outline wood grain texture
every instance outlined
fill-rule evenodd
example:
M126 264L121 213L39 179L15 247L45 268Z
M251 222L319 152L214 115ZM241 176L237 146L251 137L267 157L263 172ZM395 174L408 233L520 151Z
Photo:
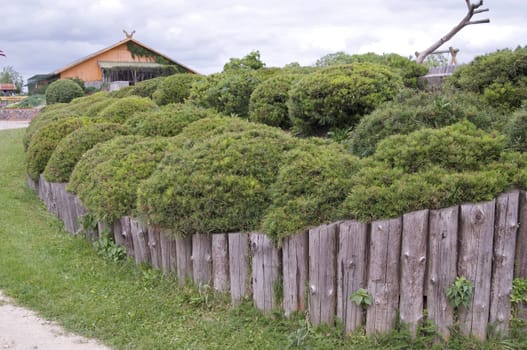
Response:
M229 271L230 281L231 301L233 305L239 304L241 300L251 294L249 258L249 234L245 233L233 233L228 234L229 248Z
M213 286L214 290L224 292L230 290L229 273L229 261L228 238L227 234L213 234L212 237L212 264Z
M307 301L306 300L306 286L308 281L309 259L309 239L308 232L304 232L284 239L282 251L283 259L283 308L286 315L290 315L293 312L297 311L301 312L306 310Z
M161 268L164 274L168 275L176 272L177 261L176 254L176 243L165 230L160 230L160 238L161 260Z
M192 268L193 270L192 261L192 237L183 237L175 239L176 245L176 261L177 259L176 268L179 285L184 285L187 280L192 280Z
M280 270L280 265L279 250L265 234L253 233L250 236L252 259L252 275L253 299L256 307L265 312L270 311L277 306L277 301L275 295L275 284L279 282Z
M508 332L509 321L511 310L510 296L512 291L512 283L514 276L514 266L516 246L516 240L518 228L518 220L520 195L518 191L500 195L496 201L496 213L494 239L494 251L492 269L490 312L489 320L496 328L496 330L505 334Z
M205 234L196 234L192 236L192 255L193 277L194 283L199 286L202 285L212 286L212 239L211 235Z
M519 227L517 237L516 259L514 277L517 278L523 278L527 279L527 192L523 191L520 194Z
M154 269L162 269L161 243L160 232L161 230L159 226L150 226L150 224L147 228L148 244L149 252L150 256L151 264Z
M399 305L399 274L402 222L401 218L379 221L375 221L371 223L371 242L369 250L368 284L368 290L373 298L373 304L367 309L366 326L366 332L370 334L387 332L393 328L397 310Z
M446 295L445 290L452 285L457 275L457 256L458 252L457 245L458 241L459 219L459 206L430 211L429 230L428 271L426 286L427 302L427 308L429 313L429 317L438 328L438 330L447 340L449 336L449 328L454 324L454 310Z
M360 288L366 289L367 253L367 247L369 228L370 225L356 221L345 221L340 224L337 264L337 316L342 320L346 334L356 330L363 326L364 316L363 318L364 311L362 307L355 304L349 297Z
M136 264L140 265L140 264L144 263L148 264L151 263L150 252L148 245L148 227L136 219L134 218L130 218L130 227L133 243L134 249L134 253Z
M337 289L337 271L336 267L338 224L330 224L321 226L309 230L309 274L310 278L309 282L310 304L309 308L312 324L315 326L323 323L333 325L336 312Z
M424 299L425 289L424 290L427 258L428 226L429 210L422 210L403 215L403 225L401 249L401 274L400 303L399 307L401 321L408 324L410 332L415 336L418 324L423 318Z
M492 267L493 241L495 210L495 200L477 204L466 204L461 206L460 228L460 236L461 240L458 264L458 275L462 276L474 283L474 291L473 298L468 308L462 307L459 312L459 319L461 327L461 331L466 335L472 335L482 340L486 339L487 329L489 318L490 290Z

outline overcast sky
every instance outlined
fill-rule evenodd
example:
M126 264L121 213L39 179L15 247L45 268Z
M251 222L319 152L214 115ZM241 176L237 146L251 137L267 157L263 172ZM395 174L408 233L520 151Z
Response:
M230 57L241 57L257 49L267 66L282 66L293 61L308 66L325 54L342 51L350 54L372 52L381 54L394 52L406 56L425 49L451 29L466 13L465 0L337 0L316 1L306 0L159 0L155 1L135 0L95 0L89 1L59 0L5 0L0 6L0 49L7 54L7 58L0 57L0 67L11 66L22 74L25 80L34 74L49 73L76 60L124 39L123 29L136 32L134 38L177 61L201 73L208 74L222 70L223 65ZM461 62L469 62L474 56L527 44L527 0L485 0L484 5L490 12L477 15L474 19L490 18L491 23L468 26L445 45L461 49L458 58Z

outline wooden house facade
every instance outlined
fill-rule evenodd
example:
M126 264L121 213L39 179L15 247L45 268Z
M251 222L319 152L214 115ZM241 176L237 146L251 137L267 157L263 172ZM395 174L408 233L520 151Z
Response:
M176 73L186 73L195 74L196 72L180 63L134 39L128 33L125 39L117 43L78 60L49 74L36 75L28 79L28 89L31 94L57 79L78 78L82 80L87 87L93 86L99 88L106 86L114 82L128 82L128 85L133 85L138 82L160 76L170 75Z

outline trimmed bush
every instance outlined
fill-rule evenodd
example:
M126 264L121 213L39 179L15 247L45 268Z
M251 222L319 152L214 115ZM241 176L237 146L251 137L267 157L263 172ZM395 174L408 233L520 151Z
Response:
M137 114L133 117L127 120L125 124L130 127L131 133L146 136L163 136L168 137L177 135L188 125L193 122L200 119L218 116L217 112L211 109L206 109L189 104L171 104L162 107L159 111L145 112Z
M105 91L101 91L93 94L77 98L76 98L70 102L67 109L73 113L77 115L88 115L87 111L91 109L94 104L98 104L102 102L115 101L115 100L109 98L109 94ZM93 114L89 116L94 116Z
M75 117L76 115L68 111L65 107L69 106L66 104L55 104L44 107L40 113L32 119L28 127L25 131L23 139L24 152L25 150L26 152L30 142L33 135L37 130L50 122L71 117ZM60 108L48 108L52 106L60 106Z
M84 126L72 132L62 139L51 156L44 171L44 175L47 181L52 182L68 182L73 169L84 153L99 143L109 140L117 136L126 134L128 129L117 123L99 123Z
M70 79L60 79L50 84L47 88L45 93L46 99L47 104L62 103L67 103L77 97L83 96L84 92L82 88L77 83Z
M77 194L83 203L97 219L108 222L125 215L137 215L135 210L136 206L137 188L140 182L148 177L155 169L170 145L168 138L146 138L139 136L120 136L103 143L99 143L85 153L75 167L71 175L68 190Z
M285 153L296 145L297 141L280 130L261 125L257 129L219 134L215 137L195 138L195 143L185 143L182 134L174 138L176 150L167 156L150 178L143 183L139 190L139 209L151 222L172 230L177 235L188 235L196 233L231 232L251 231L258 228L262 217L270 202L269 186L274 183Z
M144 98L136 96L131 96L129 97L125 97L121 99L116 99L113 103L109 105L99 112L98 116L104 119L109 122L123 123L129 118L130 118L136 113L148 111L153 111L158 109L158 107L152 100L148 98Z
M270 190L272 204L267 210L262 222L262 230L275 241L280 242L283 238L322 224L339 220L340 214L338 208L346 198L348 191L351 186L351 175L357 171L357 158L350 154L342 147L336 144L315 144L311 141L307 141L302 146L288 152L280 169L275 183L271 185Z
M510 118L504 128L504 133L508 138L509 143L509 147L514 151L527 152L527 102L526 105L521 109L512 114Z
M212 108L226 115L235 115L242 118L248 118L248 113L250 96L256 87L262 80L258 71L247 69L238 69L236 70L207 76L206 79L195 82L192 87L189 99L192 103L205 108Z
M496 113L491 108L485 107L480 96L471 93L451 92L421 92L417 94L409 91L395 101L388 102L380 106L370 114L364 117L351 134L350 141L352 152L361 157L369 156L374 153L378 143L386 137L397 134L406 134L424 128L439 128L453 124L466 119L482 129L489 129L494 124L501 120L495 117Z
M139 82L132 86L129 94L142 97L148 97L153 99L153 95L155 91L156 91L166 78L167 77L161 76L154 78L150 79Z
M91 122L86 118L66 118L54 121L48 123L37 130L32 137L27 150L27 174L34 180L38 180L39 176L44 170L52 154L60 141L70 133Z
M447 79L447 83L463 90L475 92L484 95L486 101L493 106L506 112L508 112L520 107L523 100L527 99L527 47L523 48L520 47L514 50L507 49L498 51L485 55L476 57L471 63L462 66L457 69L452 76Z
M396 217L404 213L427 208L432 209L446 207L466 202L476 202L491 199L512 187L525 187L527 159L521 154L505 152L506 141L504 137L486 133L466 121L440 129L424 129L404 136L398 135L390 137L381 142L375 154L361 161L361 169L353 176L349 194L342 206L342 216L355 218L365 221Z
M299 79L302 75L282 74L271 78L263 82L255 88L250 98L249 111L249 120L285 129L289 129L292 125L288 115L287 102L289 95L289 91L294 81Z
M182 103L189 97L191 89L193 83L205 79L202 75L179 73L181 74L175 74L165 78L159 85L159 86L153 95L154 102L159 105L165 105L171 103Z
M347 128L352 127L359 122L361 117L371 112L381 103L393 99L402 85L401 78L385 67L368 63L358 64L342 66L333 66L318 72L310 74L299 80L292 86L288 103L289 115L293 124L293 129L305 135L321 135L333 128Z

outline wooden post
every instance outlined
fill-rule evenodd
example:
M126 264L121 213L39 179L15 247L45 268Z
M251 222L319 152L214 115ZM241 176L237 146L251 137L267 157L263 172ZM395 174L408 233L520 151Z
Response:
M211 286L212 278L212 239L210 234L194 234L192 237L192 253L193 275L194 284Z
M402 222L401 218L381 221L375 221L371 223L371 235L369 256L368 279L368 290L371 294L373 298L373 304L367 309L366 326L366 332L369 334L388 332L393 328L396 315L399 304L399 272Z
M512 283L514 275L514 261L516 246L516 240L518 225L519 199L519 192L516 191L499 196L496 202L496 220L494 238L494 256L492 270L491 299L490 304L490 322L494 324L497 331L507 334L511 310L510 296L512 291Z
M279 283L280 266L279 251L265 234L254 233L250 235L252 251L252 271L253 293L253 299L257 308L265 312L272 310L278 302L275 297L275 293L276 283Z
M135 260L138 265L145 263L151 263L149 247L148 246L148 230L147 226L143 224L134 218L130 218L130 226L133 243L134 249Z
M403 215L403 225L401 257L401 278L400 299L400 315L401 321L408 324L410 332L415 336L417 327L419 322L423 316L423 311L425 288L424 290L427 251L429 210L422 210Z
M33 180L31 177L27 176L27 182L29 187L34 191L38 193L38 181Z
M449 328L454 324L454 310L446 295L445 290L453 284L457 275L457 251L459 215L459 206L443 209L430 211L429 227L429 243L428 274L426 287L427 299L427 306L429 313L429 317L437 327L440 334L448 340L449 334Z
M284 238L282 251L283 257L283 308L286 316L296 311L304 311L307 305L306 298L306 286L308 282L309 253L308 249L309 245L309 237L307 232Z
M527 279L527 192L522 191L520 195L520 203L519 222L520 224L517 236L516 261L516 267L514 277Z
M212 258L213 284L214 290L224 292L229 290L230 283L229 282L229 261L228 238L227 234L213 234L212 237Z
M160 228L157 226L147 226L148 238L148 246L150 253L152 267L155 269L161 269L162 265L161 251L161 247Z
M336 278L337 238L338 224L332 224L328 225L323 225L313 229L309 230L309 255L310 259L309 266L309 272L310 280L309 284L310 292L310 308L309 308L312 324L316 326L322 323L333 325L336 312L336 287Z
M176 253L176 242L168 234L165 230L160 230L160 235L161 257L161 269L165 275L176 272L176 266L177 262Z
M458 274L469 280L474 282L474 290L473 299L468 308L460 308L459 317L462 332L466 335L472 335L482 340L486 339L487 328L489 317L490 289L492 268L493 241L495 210L495 200L492 201L473 205L467 204L461 206L461 228L460 232L461 242L459 259Z
M363 307L355 304L350 298L353 293L361 288L366 288L367 254L367 248L369 225L355 221L345 221L340 224L339 235L339 248L337 260L337 316L342 320L346 334L351 332L363 326Z
M65 221L66 229L71 233L76 234L79 230L80 226L78 222L77 211L75 197L73 194L68 192L66 188L67 183L63 183L63 191L65 196L66 202L66 207L67 215L66 213L68 219L67 224Z
M192 238L190 235L189 237L176 238L176 258L177 262L176 264L178 281L180 285L184 285L188 279L192 279Z
M228 234L229 248L229 267L230 283L231 301L233 305L239 304L242 298L249 296L251 292L250 279L248 278L250 273L249 260L249 235L245 233L233 233Z

